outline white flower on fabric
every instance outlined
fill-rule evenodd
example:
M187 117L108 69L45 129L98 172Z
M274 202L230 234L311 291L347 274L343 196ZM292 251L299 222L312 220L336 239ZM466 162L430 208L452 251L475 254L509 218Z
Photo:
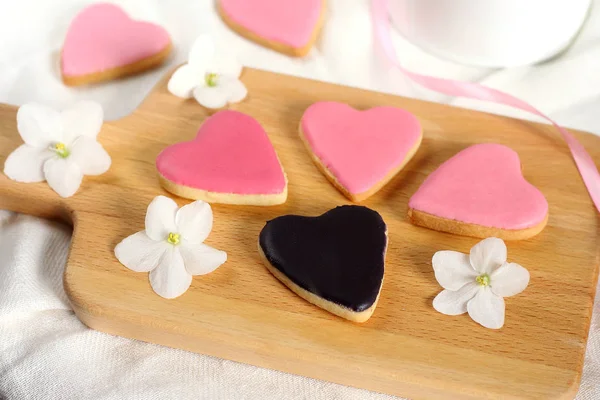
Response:
M145 230L134 234L126 238L115 247L115 256L126 267L137 272L150 272L149 277L152 288L159 296L170 299L184 294L192 283L192 275L203 275L212 272L227 260L227 254L223 251L217 250L203 243L212 230L213 220L212 210L209 204L200 200L184 206L179 209L174 200L164 196L157 196L148 207L145 220Z
M84 175L101 175L111 167L111 157L97 141L97 136L101 129L103 121L103 111L101 106L95 102L83 101L61 112L39 104L31 103L21 106L17 113L17 130L25 143L12 152L5 161L4 170L5 175L14 181L29 183L47 181L50 187L62 197L69 197L75 194L80 186Z
M247 89L239 79L243 66L230 54L223 52L218 52L215 43L209 35L202 35L194 43L189 55L188 63L178 68L168 82L168 90L176 96L184 98L194 97L200 104L209 109L219 109L231 103L241 102L247 96Z
M459 315L467 312L474 321L487 328L498 329L504 325L505 315L505 303L503 298L515 295L523 291L527 287L530 277L529 272L523 267L514 263L507 263L507 249L505 243L499 238L487 238L475 245L471 250L469 255L453 251L439 251L434 254L432 261L436 279L441 286L445 289L436 296L433 302L433 307L441 313L448 315Z

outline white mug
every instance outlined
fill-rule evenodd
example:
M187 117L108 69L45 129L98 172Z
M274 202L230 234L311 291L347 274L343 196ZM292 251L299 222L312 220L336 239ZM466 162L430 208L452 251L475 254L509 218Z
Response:
M536 63L550 58L565 49L572 41L584 23L592 0L389 0L391 17L395 26L405 38L432 54L460 63L488 67L508 67Z

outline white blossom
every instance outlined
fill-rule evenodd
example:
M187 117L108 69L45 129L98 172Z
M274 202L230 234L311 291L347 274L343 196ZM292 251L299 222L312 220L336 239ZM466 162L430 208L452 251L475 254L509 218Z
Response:
M467 312L474 321L487 328L498 329L504 325L505 315L505 303L503 298L515 295L523 291L527 287L530 277L529 272L520 265L507 262L507 249L505 243L499 238L487 238L475 245L471 250L469 255L453 251L439 251L434 254L432 261L436 279L444 289L434 298L433 307L439 312L448 315L458 315Z
M199 200L179 208L173 199L163 196L157 196L148 206L145 222L145 229L126 238L115 247L115 255L124 266L136 272L150 272L149 277L152 288L159 295L165 298L175 298L185 293L191 284L193 275L203 275L212 272L226 261L228 255L223 251L217 250L203 243L212 230L213 220L212 210L209 204Z
M231 103L241 102L247 95L247 89L239 79L243 66L229 53L219 51L210 36L204 35L198 38L193 45L189 55L188 63L178 68L171 77L168 83L168 90L177 97L188 98L194 97L202 106L211 109L219 109Z
M5 163L4 172L11 180L28 183L47 181L50 187L62 197L69 197L75 194L80 186L84 175L101 175L110 168L111 158L96 139L103 123L103 110L99 104L87 100L75 104L72 108L59 112L40 104L30 103L20 107L17 114L17 128L21 137L25 143L11 153Z

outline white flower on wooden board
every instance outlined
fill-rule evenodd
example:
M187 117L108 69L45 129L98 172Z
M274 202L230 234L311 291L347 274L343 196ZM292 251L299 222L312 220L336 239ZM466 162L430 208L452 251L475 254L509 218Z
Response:
M83 101L60 113L41 104L31 103L21 106L17 113L17 130L25 143L12 152L5 161L4 170L5 175L14 181L29 183L47 181L50 187L62 197L69 197L75 194L80 186L84 175L101 175L110 168L111 158L101 145L96 140L103 123L103 111L101 106L95 102Z
M194 97L202 106L211 109L219 109L231 103L241 102L247 96L247 89L239 79L243 67L229 52L219 51L211 36L202 35L195 41L189 54L188 63L178 68L171 77L168 83L168 90L177 97L188 98Z
M202 243L210 234L213 224L213 214L209 203L199 200L179 208L173 199L163 196L156 196L148 207L145 220L145 229L126 238L115 247L115 256L126 267L137 272L150 272L149 277L152 288L159 296L170 299L184 294L191 285L193 275L203 275L212 272L227 260L227 254Z
M475 245L471 250L469 255L454 251L439 251L434 254L432 261L436 279L444 289L434 298L433 307L439 312L448 315L458 315L468 312L469 316L476 322L487 328L498 329L504 325L505 315L505 303L503 298L515 295L523 291L529 283L530 275L527 269L517 264L507 262L507 249L505 243L499 238L487 238Z

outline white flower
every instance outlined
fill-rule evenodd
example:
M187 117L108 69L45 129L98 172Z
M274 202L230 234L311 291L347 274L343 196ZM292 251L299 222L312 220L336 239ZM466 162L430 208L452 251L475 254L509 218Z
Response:
M194 97L201 105L210 109L219 109L230 103L240 102L247 96L247 90L243 83L238 79L241 74L242 68L241 64L228 53L218 52L215 44L210 36L202 35L194 43L189 55L188 63L178 68L169 80L168 89L171 93L179 97L186 98Z
M433 301L433 307L441 313L448 315L458 315L467 312L474 321L487 328L498 329L504 325L505 313L504 297L509 297L520 293L527 287L530 277L529 272L520 265L513 263L507 263L507 249L505 243L499 238L487 238L475 245L471 250L469 255L453 251L439 251L434 254L432 261L436 279L445 290L438 294Z
M5 161L4 174L13 180L27 183L47 181L50 187L62 197L69 197L76 193L84 175L101 175L109 169L112 159L96 139L103 122L103 110L99 104L83 100L70 109L59 112L45 106L33 103L22 105L17 112L17 128L21 137L25 143L12 152Z
M183 294L191 286L192 275L204 275L213 271L226 261L227 254L202 243L212 231L213 215L209 204L199 200L179 208L173 200L164 196L157 196L148 206L145 222L145 230L132 235L126 238L115 247L115 255L124 266L136 272L150 272L149 277L152 288L159 295L165 298L174 298Z

